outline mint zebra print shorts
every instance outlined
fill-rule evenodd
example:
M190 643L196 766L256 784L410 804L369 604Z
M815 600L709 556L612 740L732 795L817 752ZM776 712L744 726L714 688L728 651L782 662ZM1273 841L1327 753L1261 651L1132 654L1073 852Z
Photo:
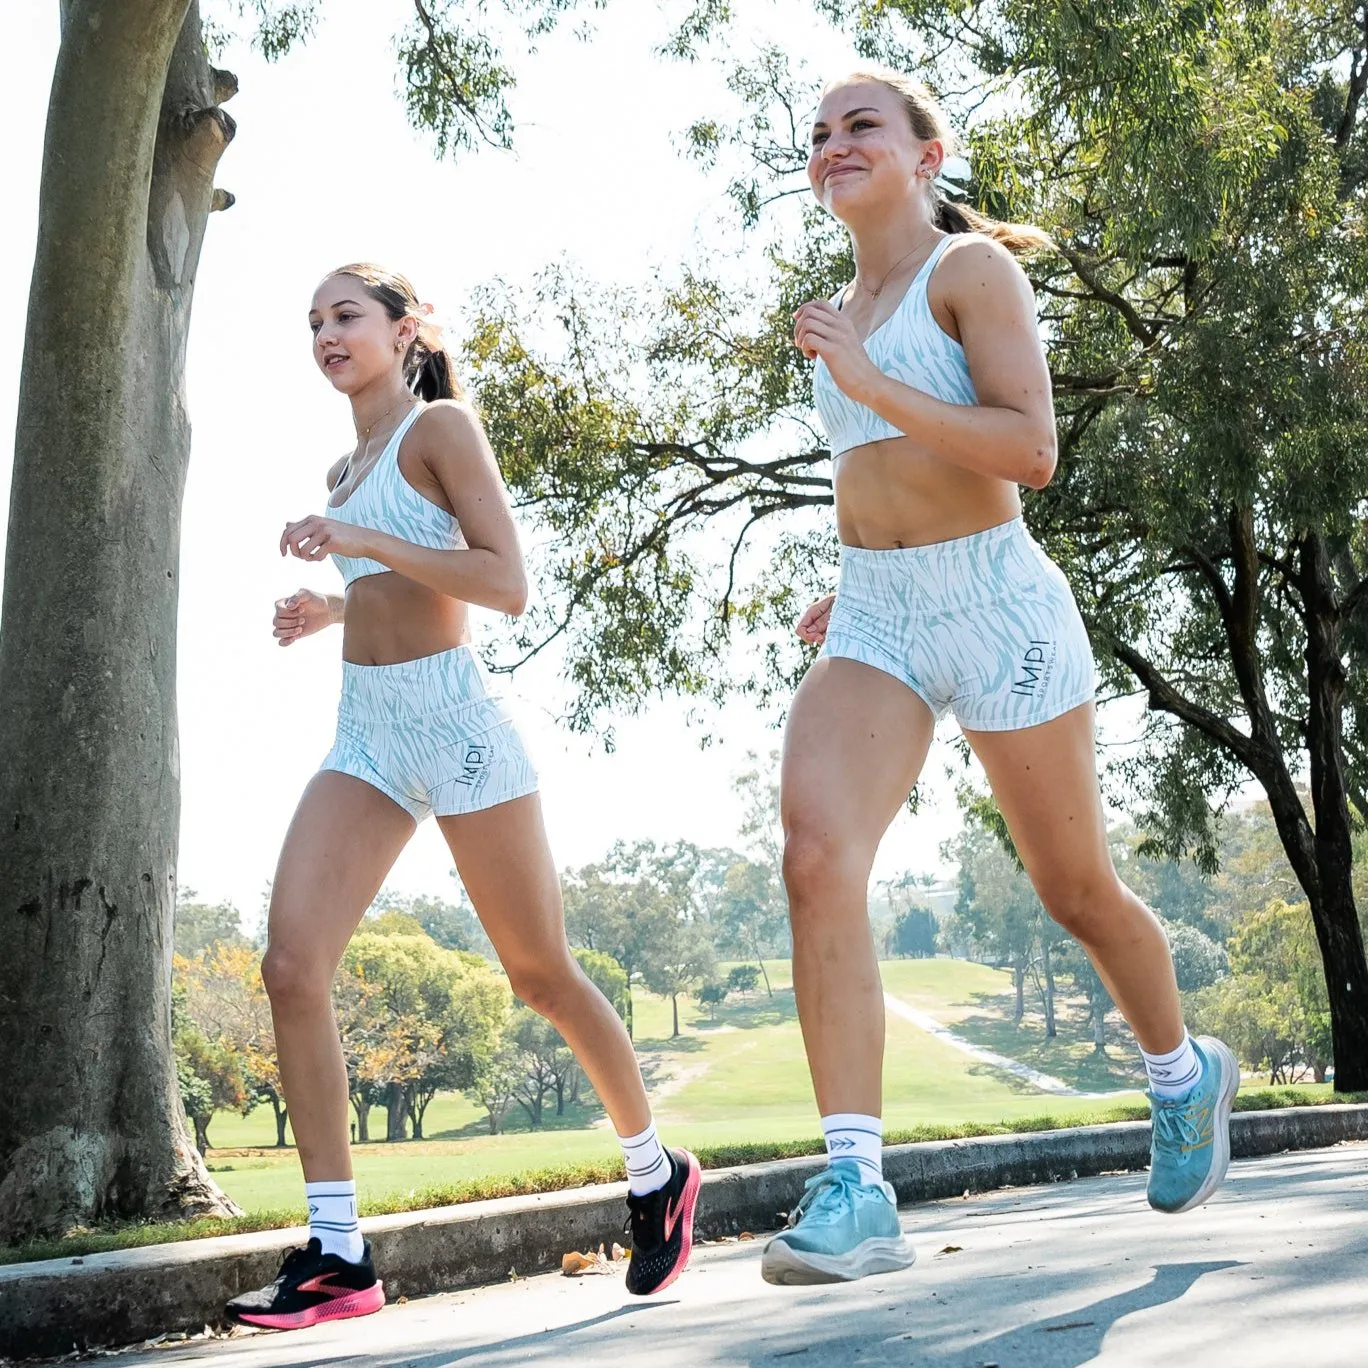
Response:
M469 645L398 664L368 666L343 662L343 684L335 743L320 768L356 777L387 795L419 822L430 813L443 817L476 812L537 791L537 774L505 705L491 689L486 670Z
M857 660L900 679L926 702L937 719L952 710L964 730L1015 730L1047 722L1095 697L1095 665L1086 631L1064 573L1046 556L1019 518L974 535L924 546L881 551L842 546L840 581L822 655Z

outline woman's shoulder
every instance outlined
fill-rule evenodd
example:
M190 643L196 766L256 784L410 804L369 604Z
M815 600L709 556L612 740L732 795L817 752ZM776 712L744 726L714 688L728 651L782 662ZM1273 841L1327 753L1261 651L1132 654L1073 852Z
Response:
M422 460L427 461L434 457L463 453L476 454L481 453L487 442L482 423L474 405L466 398L432 400L426 403L411 429L412 445Z

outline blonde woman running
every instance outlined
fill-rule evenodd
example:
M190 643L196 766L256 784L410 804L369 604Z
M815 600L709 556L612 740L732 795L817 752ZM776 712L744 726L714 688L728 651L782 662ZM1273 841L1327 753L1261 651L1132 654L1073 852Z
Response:
M935 184L951 137L942 112L923 87L893 72L857 73L826 88L813 125L809 175L814 194L851 233L856 277L833 300L808 302L795 315L795 342L815 364L814 395L831 443L841 564L838 593L811 606L797 625L800 637L824 648L797 691L786 729L781 798L797 1004L830 1158L829 1169L811 1182L790 1226L766 1247L762 1271L771 1282L845 1281L913 1262L881 1164L881 1081L884 1023L880 978L867 921L866 885L879 841L921 772L937 718L952 710L983 767L1025 866L1049 914L1080 940L1137 1037L1148 1072L1154 1124L1148 1201L1161 1211L1182 1212L1206 1200L1223 1179L1229 1158L1228 1119L1239 1078L1235 1059L1220 1041L1188 1037L1168 946L1156 918L1118 878L1109 855L1094 752L1094 667L1089 642L1065 577L1031 538L1021 520L1019 486L1042 488L1055 471L1056 439L1050 384L1030 286L1012 252L1049 242L1040 231L995 223L945 201Z

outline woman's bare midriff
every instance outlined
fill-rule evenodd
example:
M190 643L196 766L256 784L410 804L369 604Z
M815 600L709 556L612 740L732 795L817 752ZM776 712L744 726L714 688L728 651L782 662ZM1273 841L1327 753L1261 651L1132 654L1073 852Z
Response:
M1021 509L1018 487L1001 479L977 474L929 456L910 438L893 438L863 445L840 454L833 463L838 536L845 545L878 550L924 545L968 536L1019 517Z
M395 572L366 576L353 582L346 593L342 658L349 663L367 666L393 664L437 654L469 642L468 606Z

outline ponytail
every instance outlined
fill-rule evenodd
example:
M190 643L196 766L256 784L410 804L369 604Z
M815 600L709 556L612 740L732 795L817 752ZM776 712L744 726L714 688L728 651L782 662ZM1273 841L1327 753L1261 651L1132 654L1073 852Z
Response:
M1037 250L1054 248L1054 241L1048 233L1034 225L1003 222L982 214L967 205L948 198L938 188L935 193L933 220L935 226L947 233L976 233L995 239L1015 255Z
M440 327L431 317L431 305L421 303L408 278L371 263L354 263L331 272L330 276L347 275L357 279L370 297L379 303L393 323L413 316L418 322L418 330L403 359L403 375L410 389L423 401L464 398L464 390L456 376L454 362Z
M420 324L418 333L405 356L404 373L410 388L419 398L429 402L436 399L460 399L465 392L454 374L454 363L439 327L428 318Z

